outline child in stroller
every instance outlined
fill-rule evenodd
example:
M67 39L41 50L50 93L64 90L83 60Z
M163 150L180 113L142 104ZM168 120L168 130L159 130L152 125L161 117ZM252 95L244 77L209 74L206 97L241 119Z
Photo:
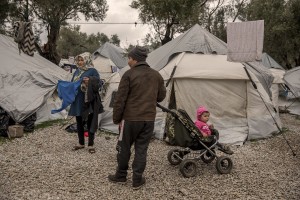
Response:
M180 165L180 171L184 177L192 177L196 175L197 171L197 161L201 160L207 164L213 162L216 158L216 168L219 173L223 174L227 174L231 172L233 165L231 158L224 156L217 156L216 152L218 145L218 136L211 134L210 136L204 137L191 119L185 111L181 109L177 110L171 110L162 106L159 104L156 105L163 110L162 111L168 113L168 118L166 128L170 143L185 148L179 148L171 149L168 153L168 161L173 165Z
M196 127L198 128L203 137L207 137L213 135L215 135L218 141L219 137L219 133L218 130L214 129L214 127L212 124L210 125L207 124L208 120L209 120L210 114L208 110L203 106L200 106L197 110L197 120L194 122ZM219 149L221 151L227 154L233 155L233 151L227 146L218 142L217 141L217 145L216 145Z

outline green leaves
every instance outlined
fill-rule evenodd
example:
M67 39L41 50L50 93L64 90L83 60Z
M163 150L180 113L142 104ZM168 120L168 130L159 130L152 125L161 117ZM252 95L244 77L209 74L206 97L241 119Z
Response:
M88 52L92 53L96 50L102 45L107 42L110 42L118 46L119 46L120 42L120 40L117 34L112 35L110 38L106 35L104 33L100 33L87 35L86 33L80 32L80 26L76 26L72 27L64 27L61 29L59 38L57 44L57 50L60 56L67 58L70 56L75 56L79 54L84 52Z
M173 39L175 33L180 32L187 21L191 21L193 19L197 18L199 11L200 5L200 0L134 0L130 6L133 8L138 9L140 14L139 15L140 20L144 23L148 23L152 26L163 44Z

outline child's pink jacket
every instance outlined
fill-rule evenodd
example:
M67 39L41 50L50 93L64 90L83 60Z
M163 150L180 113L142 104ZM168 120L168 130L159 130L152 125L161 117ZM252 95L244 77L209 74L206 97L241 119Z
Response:
M199 120L196 120L195 123L196 126L201 132L204 137L206 136L210 136L211 135L211 131L209 127L210 126L205 123Z

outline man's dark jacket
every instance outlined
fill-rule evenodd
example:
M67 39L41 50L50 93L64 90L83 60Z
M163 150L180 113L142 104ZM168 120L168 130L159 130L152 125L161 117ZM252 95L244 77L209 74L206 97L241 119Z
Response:
M121 79L115 99L113 109L113 122L118 125L123 119L129 121L154 121L156 114L156 103L163 101L166 95L166 90L162 76L155 70L151 68L146 62L139 62L129 70L125 72Z

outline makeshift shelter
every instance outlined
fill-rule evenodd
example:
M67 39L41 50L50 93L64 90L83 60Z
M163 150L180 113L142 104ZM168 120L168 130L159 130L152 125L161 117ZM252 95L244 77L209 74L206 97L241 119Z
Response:
M288 71L287 71L279 64L269 55L267 53L263 53L262 60L262 65L270 70L274 78L271 89L272 95L272 101L276 109L281 112L288 112L292 114L300 115L300 103L299 96L297 96L297 92L300 84L300 72L299 68L294 68Z
M294 94L295 98L300 98L300 66L299 66L287 71L284 76L284 80L285 82L288 86L293 94Z
M276 117L268 91L273 80L272 75L266 70L262 70L258 63L238 63L228 62L226 54L227 50L225 43L197 25L195 25L183 34L159 48L149 54L147 61L152 67L160 72L166 82L167 88L167 97L161 104L166 107L186 110L192 120L196 120L196 109L201 105L206 106L211 113L210 123L213 123L220 133L220 141L226 143L237 144L241 144L248 139L268 138L272 133L278 132L277 124L280 128L280 119ZM158 109L155 124L155 133L156 137L162 139L164 135L167 114ZM106 118L106 122L105 127L100 120L101 128L109 129L116 132L117 128ZM119 76L116 74L114 80L116 83ZM115 89L111 87L111 92ZM108 96L107 101L111 101Z
M282 106L292 114L300 115L300 66L289 70L285 72L283 79L287 87L285 92L282 98L279 99L279 105Z
M278 69L285 70L282 66L275 61L271 56L266 53L263 53L262 56L262 63L266 68L271 69Z
M38 121L40 122L51 119L63 118L67 115L63 113L59 113L55 115L51 115L50 110L55 108L59 108L62 102L52 93L55 91L58 80L66 80L69 73L37 54L32 57L24 53L19 54L19 51L17 45L12 38L2 35L0 35L0 52L1 50L0 58L1 62L0 73L0 105L10 116L14 121L19 122L23 121L27 117L37 112Z
M103 45L93 53L92 58L95 69L100 73L100 77L106 81L110 76L113 73L119 71L119 70L127 65L127 58L124 57L125 51L121 48L115 45L108 42L107 42Z

